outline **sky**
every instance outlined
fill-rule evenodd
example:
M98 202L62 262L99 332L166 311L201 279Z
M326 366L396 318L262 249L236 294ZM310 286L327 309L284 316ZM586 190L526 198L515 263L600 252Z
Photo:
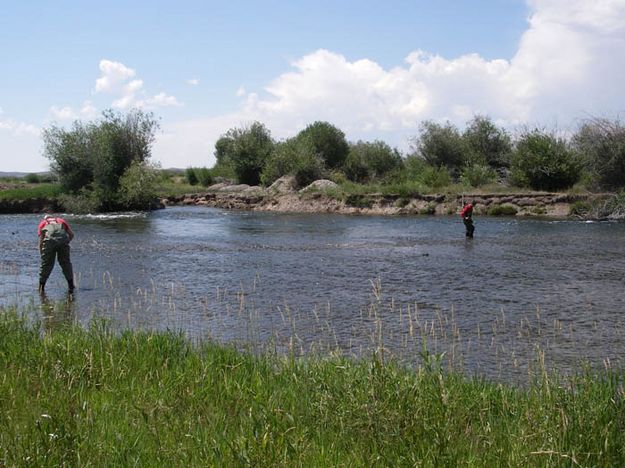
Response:
M598 117L620 119L625 111L625 0L361 0L357 2L340 0L118 1L99 2L30 0L21 2L0 0L0 171L40 172L50 168L43 152L41 131L54 125L70 128L74 121L96 121L107 108L124 113L136 107L153 113L161 123L152 151L152 160L165 168L212 167L215 141L230 129L261 121L277 141L291 137L316 120L328 121L344 131L349 141L382 140L407 153L422 121L450 122L462 129L474 115L485 115L512 132L531 125L572 132L586 119Z

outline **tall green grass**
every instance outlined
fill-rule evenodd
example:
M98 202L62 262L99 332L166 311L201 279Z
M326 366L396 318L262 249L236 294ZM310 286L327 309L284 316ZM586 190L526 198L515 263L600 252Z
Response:
M14 188L4 190L0 190L0 200L23 200L35 198L55 198L62 193L59 184L43 183L37 185Z
M269 354L255 355L207 342L195 347L178 334L129 331L114 334L101 322L86 330L69 325L50 332L28 323L13 310L0 315L0 465L13 466L131 466L460 466L622 466L625 461L625 435L623 373L610 370L597 375L586 371L564 380L543 370L520 388L443 372L440 357L423 352L420 366L412 370L382 359L380 353L358 361L329 356L300 358Z

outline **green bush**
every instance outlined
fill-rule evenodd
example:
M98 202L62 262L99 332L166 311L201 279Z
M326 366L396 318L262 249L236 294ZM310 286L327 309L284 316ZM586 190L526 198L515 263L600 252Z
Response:
M120 180L120 188L119 192L121 201L126 208L131 209L149 210L153 205L156 198L156 182L158 178L157 168L149 165L144 162L134 161L129 168L125 171Z
M210 170L205 167L200 168L195 168L195 172L198 182L201 186L206 187L210 186L213 182L213 178Z
M488 215L495 216L515 216L518 212L517 208L512 205L508 204L503 204L501 205L495 205L491 207L488 211Z
M346 176L351 180L357 182L363 182L373 180L380 180L386 175L402 166L402 160L398 151L385 143L380 141L366 142L359 141L351 146L344 166Z
M283 142L276 144L263 170L261 177L261 183L266 186L270 185L276 180L285 175L291 175L295 176L297 185L302 187L322 177L324 170L324 164L320 157L316 154L314 144L308 139L292 138Z
M443 166L439 167L435 167L427 166L421 173L419 177L419 181L426 186L432 189L438 189L447 186L451 184L451 177L447 169Z
M587 167L596 175L600 187L612 190L625 187L625 127L618 121L610 121L606 119L594 119L583 124L573 138L573 143L576 149L584 155Z
M571 149L565 140L554 135L538 129L535 129L524 133L518 141L513 156L511 177L514 183L523 186L528 186L536 190L556 190L569 188L575 184L580 178L582 167L581 161Z
M413 142L413 148L416 154L426 161L430 165L436 167L443 166L451 170L457 170L464 164L466 156L468 152L468 148L466 143L455 126L448 122L444 126L431 121L424 121L420 127L419 134Z
M489 166L476 164L469 166L463 168L461 173L460 180L463 184L473 187L479 187L496 181L497 175L494 169Z
M309 125L295 137L299 140L307 140L313 146L315 154L320 157L326 167L332 169L341 167L347 157L349 151L349 147L344 134L340 129L327 122L317 121Z
M585 217L591 212L592 206L588 201L576 201L571 204L569 208L569 216L576 216Z
M255 122L248 127L231 129L217 141L215 153L218 165L231 166L237 179L241 183L252 185L258 185L264 168L273 149L274 143L267 128L261 122Z
M28 173L24 178L25 182L33 184L37 184L42 182L41 177L36 173Z
M350 206L360 208L372 208L373 202L369 195L363 194L348 194L345 199L345 203Z
M193 186L198 184L198 179L195 168L191 167L190 167L185 170L185 177L188 183Z
M467 145L470 153L468 157L473 163L481 165L485 164L494 168L502 168L509 167L510 163L511 145L511 138L505 130L496 126L489 117L481 116L477 115L468 124L463 134L463 138Z

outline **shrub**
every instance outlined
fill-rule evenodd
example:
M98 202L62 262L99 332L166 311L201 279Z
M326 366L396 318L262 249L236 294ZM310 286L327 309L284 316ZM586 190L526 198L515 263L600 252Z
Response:
M571 204L569 208L569 216L576 216L585 217L591 212L592 206L589 202L585 201L576 201Z
M392 148L387 144L381 141L367 142L360 141L355 144L351 145L347 159L345 163L345 173L350 180L358 182L363 182L369 180L379 180L389 173L400 168L402 164L402 160L398 151Z
M250 185L259 185L261 173L272 151L274 144L269 132L261 122L254 122L250 127L236 128L231 129L217 141L215 154L219 165L230 165L238 181Z
M371 208L373 202L369 196L365 194L350 194L346 196L345 202L347 205L359 208Z
M455 126L448 122L444 126L431 121L426 121L421 124L419 135L413 142L413 148L416 154L426 161L430 165L436 167L443 166L454 171L463 165L468 149L464 140Z
M198 179L195 168L190 167L185 170L185 177L188 183L193 186L198 184Z
M308 126L297 135L297 140L308 140L314 149L315 154L320 157L326 167L332 169L341 167L347 157L349 151L349 147L344 134L340 129L327 122L317 121Z
M322 177L324 167L323 162L316 154L314 147L309 139L292 138L283 142L276 144L263 170L261 177L262 184L267 186L272 184L276 180L285 175L291 175L295 176L298 186L304 186Z
M464 184L473 187L479 187L493 182L497 179L497 174L494 169L486 165L481 165L477 164L469 166L463 168L460 178L460 181Z
M563 139L538 129L523 133L516 146L513 156L511 179L517 184L523 186L528 186L536 190L555 190L568 188L572 186L579 180L582 167L581 162L575 153L569 149L567 142Z
M213 178L210 170L205 167L200 168L196 168L195 171L198 183L204 187L210 186L213 182Z
M512 205L508 204L504 204L500 205L494 205L488 210L488 214L492 216L515 216L518 212L517 208Z
M317 155L309 153L303 153L297 158L293 174L295 178L298 187L304 187L317 180L322 178L324 170L324 165L322 160Z
M573 138L573 143L576 149L584 155L587 166L596 176L600 186L611 190L625 187L625 127L618 120L613 122L606 119L595 119L584 123Z
M432 189L437 189L451 184L451 178L448 171L445 167L435 167L427 166L421 173L419 177L419 181L426 186Z
M478 164L485 164L496 169L509 167L510 163L511 143L511 139L505 130L497 127L489 117L481 116L477 115L468 124L463 134L464 139L470 152L469 159Z
M41 177L36 173L30 173L26 175L24 179L26 183L37 184L42 182Z
M128 209L136 209L149 210L153 204L156 197L156 190L155 188L158 175L156 171L156 167L148 165L144 162L134 161L128 169L124 173L120 180L120 191L119 189L121 203Z

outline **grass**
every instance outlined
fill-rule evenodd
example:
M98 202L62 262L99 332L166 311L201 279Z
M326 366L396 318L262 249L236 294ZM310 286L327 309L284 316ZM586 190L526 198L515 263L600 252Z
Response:
M61 189L58 184L48 183L42 183L29 186L20 187L3 190L0 190L0 200L22 200L36 198L45 198L52 199L61 194Z
M329 356L300 358L270 354L254 355L207 342L195 347L178 334L130 331L114 334L101 322L86 330L69 325L48 333L20 318L14 309L0 315L0 465L58 466L63 465L151 466L162 464L177 466L459 466L542 466L581 465L622 466L625 460L623 372L606 371L597 375L587 372L563 380L543 370L521 388L443 372L440 357L423 352L420 366L414 371L375 355L359 361Z

